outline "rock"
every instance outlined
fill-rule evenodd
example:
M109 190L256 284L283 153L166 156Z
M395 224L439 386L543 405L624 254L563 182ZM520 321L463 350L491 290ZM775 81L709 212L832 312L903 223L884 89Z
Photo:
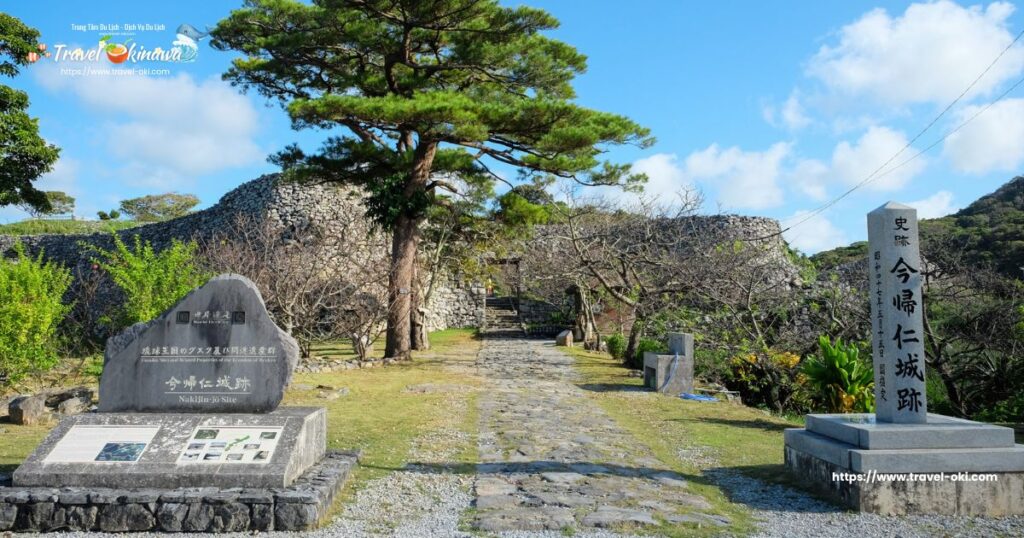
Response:
M496 478L478 478L475 487L475 492L477 496L500 495L511 495L516 493L518 489L516 485L510 483L504 480Z
M575 483L585 478L582 474L571 472L547 472L540 475L546 481L558 484L566 485Z
M269 531L274 530L273 523L274 506L271 504L251 504L250 523L250 528L255 531Z
M65 523L67 526L68 530L87 531L93 530L96 526L99 509L95 506L71 506L66 508Z
M104 506L98 521L99 530L106 532L122 532L151 530L157 522L153 515L143 504L110 504Z
M240 503L232 502L221 504L214 506L214 513L210 529L211 532L241 532L247 530L250 522L248 506Z
M23 396L13 399L8 407L10 419L13 424L28 425L36 425L47 421L49 417L49 413L45 405L45 396L41 395L34 396Z
M626 523L630 523L642 525L657 525L657 523L649 513L639 510L609 506L601 506L595 511L585 516L581 521L584 526L607 528L612 526Z
M17 505L4 503L0 503L0 531L7 531L13 527L18 513Z
M92 404L91 397L78 396L60 402L57 407L58 412L63 415L71 415L83 413L89 410Z
M573 332L570 330L564 330L556 336L555 346L573 347Z
M226 274L215 277L190 293L154 320L136 324L107 341L103 374L100 384L99 411L104 412L138 412L265 413L277 408L298 362L299 350L297 341L274 323L255 284L241 275Z
M666 517L666 520L672 523L690 523L695 524L699 527L701 526L710 525L722 527L727 526L731 523L730 519L723 516L712 515L700 513L692 513L683 515L671 515Z
M22 531L45 531L51 529L51 523L54 513L54 503L50 502L40 502L36 503L21 504L18 510L15 525L16 528Z
M94 391L88 387L80 386L72 388L49 392L46 393L46 406L52 408L57 408L61 402L74 398L85 398L91 402L94 395Z
M213 518L213 507L205 503L189 503L188 513L182 524L182 530L188 532L204 532L208 529Z
M299 531L308 530L314 527L318 520L318 513L315 505L295 503L280 503L275 508L274 528L278 531Z
M190 505L183 503L162 503L157 511L156 517L160 530L166 532L182 532L184 521L188 513Z

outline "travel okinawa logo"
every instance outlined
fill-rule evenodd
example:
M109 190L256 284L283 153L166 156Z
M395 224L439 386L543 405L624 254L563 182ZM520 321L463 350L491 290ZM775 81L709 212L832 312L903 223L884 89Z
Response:
M95 46L80 46L63 43L52 44L52 53L44 43L39 46L39 52L30 52L27 59L30 64L47 57L57 64L62 64L60 73L68 75L171 75L168 64L195 63L199 54L199 42L209 35L209 31L200 31L190 24L182 24L177 27L174 40L163 44L158 41L162 36L144 35L167 31L164 24L72 24L72 29L81 32L95 32L99 35Z

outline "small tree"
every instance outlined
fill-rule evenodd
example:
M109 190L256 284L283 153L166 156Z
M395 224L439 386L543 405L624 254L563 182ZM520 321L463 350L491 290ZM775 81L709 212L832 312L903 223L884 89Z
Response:
M148 241L143 243L137 234L134 238L134 248L129 248L118 235L113 234L114 248L108 251L89 245L83 245L98 254L92 261L107 273L124 294L124 301L120 309L107 319L117 327L126 327L136 323L151 320L172 306L190 291L208 280L209 275L201 269L196 256L197 246L195 242L184 243L176 239L164 250L156 252Z
M37 210L46 211L50 209L48 200L44 192L36 189L33 184L40 176L51 170L59 155L59 149L39 137L37 120L27 114L29 103L28 94L0 83L0 206L23 203ZM0 11L0 76L14 77L19 73L19 67L29 63L29 53L39 53L38 31L25 25L20 20Z
M5 388L17 382L28 374L37 374L52 368L59 361L56 329L63 317L70 311L70 307L61 301L71 282L69 270L49 262L44 262L42 251L36 258L28 257L23 246L19 241L14 248L17 258L14 262L0 258L0 387Z
M50 215L56 215L72 213L74 210L76 199L64 192L60 191L43 191L50 206L43 208L37 207L25 202L19 204L19 207L30 214L34 218L39 218Z
M138 221L145 222L154 222L172 219L186 215L199 203L199 199L191 194L166 193L158 195L151 195L125 200L120 203L120 212Z

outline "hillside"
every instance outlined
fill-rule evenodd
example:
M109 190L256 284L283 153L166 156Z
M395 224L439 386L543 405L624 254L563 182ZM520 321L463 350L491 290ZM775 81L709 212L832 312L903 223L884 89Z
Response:
M945 243L964 250L965 261L974 265L990 266L1008 276L1021 277L1024 264L1024 177L1019 175L992 193L982 197L955 214L940 218L922 220L920 226L923 243L927 246L942 238L947 238ZM828 269L866 256L866 242L858 242L851 245L817 253L810 258L819 269Z

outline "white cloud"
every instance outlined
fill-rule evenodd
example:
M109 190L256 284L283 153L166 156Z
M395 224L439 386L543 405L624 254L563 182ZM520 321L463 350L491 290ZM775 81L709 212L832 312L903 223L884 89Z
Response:
M783 201L783 194L778 182L782 160L791 152L789 143L778 142L763 152L753 151L744 151L737 147L722 149L716 144L712 144L706 149L692 153L686 158L685 165L686 177L698 181L705 181L715 184L718 188L719 202L731 208L761 209L780 205Z
M82 194L77 182L81 163L77 160L69 157L60 157L53 167L51 171L41 176L37 182L35 182L35 187L40 190L55 191L62 191L73 196L78 196Z
M258 128L258 113L252 102L225 83L215 78L197 82L185 72L174 77L106 76L69 77L60 75L58 64L48 64L47 68L35 70L40 82L53 91L71 91L87 105L110 115L111 119L100 125L104 148L129 168L145 169L144 177L132 177L133 181L148 182L153 178L173 178L186 181L196 176L234 167L246 166L262 161L265 154L253 140Z
M808 74L820 80L837 94L871 97L881 102L896 105L926 102L947 103L961 93L1015 37L1008 29L1008 19L1015 7L1007 2L994 2L985 7L980 6L962 7L948 0L911 4L901 16L892 16L882 8L874 9L838 31L839 44L822 47L809 63ZM1024 67L1024 46L1018 45L1011 49L974 88L971 95L986 95L1006 81L1016 77Z
M763 118L771 125L777 127L784 127L790 130L798 130L810 124L811 120L807 115L801 102L795 90L779 108L773 105L766 105L762 110Z
M806 221L783 233L783 237L791 246L806 254L811 254L850 243L845 233L834 225L821 213L810 218ZM810 211L798 211L784 221L797 222L810 215Z
M824 201L827 197L826 187L831 176L831 170L828 165L818 160L812 159L805 159L799 161L787 175L787 180L795 185L798 190L815 201Z
M632 164L632 171L639 173L643 173L648 176L648 180L644 187L644 192L647 197L674 197L682 191L690 187L690 183L687 179L676 154L664 153L660 153L639 159Z
M953 203L953 194L948 191L940 191L930 197L920 200L906 204L917 209L919 218L923 219L928 218L936 218L951 214L959 209L959 206Z
M1015 172L1024 161L1024 99L1017 98L1000 101L944 141L944 154L948 157L955 168L964 172L980 174L996 171ZM957 124L974 115L982 107L972 106L964 109L960 112Z
M850 186L858 184L889 160L908 143L904 133L884 127L877 126L871 128L853 144L845 141L839 143L834 150L832 158L832 173L840 180ZM925 161L920 157L899 168L894 168L914 155L914 150L910 148L894 160L869 183L864 187L878 191L890 191L900 189L925 168Z

